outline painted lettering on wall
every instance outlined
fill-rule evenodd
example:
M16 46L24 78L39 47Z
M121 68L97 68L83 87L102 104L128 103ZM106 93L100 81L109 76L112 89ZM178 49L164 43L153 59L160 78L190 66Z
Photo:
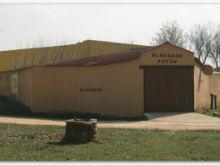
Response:
M87 87L89 88L80 88L80 92L101 92L102 90L102 88L91 88Z
M178 60L182 58L182 54L180 53L152 53L152 58L156 58L157 60L157 64L175 64L179 61Z

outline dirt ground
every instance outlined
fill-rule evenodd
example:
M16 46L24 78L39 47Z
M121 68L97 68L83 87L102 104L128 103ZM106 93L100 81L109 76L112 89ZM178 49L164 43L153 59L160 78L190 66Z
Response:
M150 119L151 120L141 121L98 121L98 128L117 128L138 129L148 129L152 130L156 129L163 130L169 130L173 131L184 130L220 130L220 118L214 117L209 116L193 112L189 112L191 113L154 113L146 114ZM16 124L29 125L48 125L61 126L65 126L65 121L59 120L38 119L32 118L28 118L0 116L0 123Z

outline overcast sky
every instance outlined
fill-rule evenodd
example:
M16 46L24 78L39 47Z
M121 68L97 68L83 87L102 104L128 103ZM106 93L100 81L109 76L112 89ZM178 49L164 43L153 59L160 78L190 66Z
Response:
M75 4L57 5L53 4L47 5L30 5L0 4L0 50L16 49L21 48L39 45L40 40L44 42L43 45L47 45L59 43L61 44L68 43L73 43L88 39L103 40L117 42L133 42L139 44L149 45L153 36L160 28L163 22L170 20L177 20L180 25L187 31L195 24L211 21L215 23L220 23L220 5L209 5L199 4L189 5L147 4Z

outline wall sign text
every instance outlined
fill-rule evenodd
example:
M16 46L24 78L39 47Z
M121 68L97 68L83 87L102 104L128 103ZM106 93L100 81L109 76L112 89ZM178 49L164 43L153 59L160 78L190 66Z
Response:
M88 88L80 88L80 92L101 92L102 90L102 88L92 88L86 87Z
M181 59L183 57L181 53L152 53L152 58L158 59L157 60L157 64L176 64L180 58Z

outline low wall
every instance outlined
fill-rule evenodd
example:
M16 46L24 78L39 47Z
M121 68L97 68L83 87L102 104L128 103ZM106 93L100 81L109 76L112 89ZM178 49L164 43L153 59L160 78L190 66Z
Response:
M217 95L217 104L219 108L220 106L220 73L218 72L213 73L210 77L210 93Z
M202 71L202 70L198 64L195 64L194 73L194 99L195 109L196 111L200 111L202 109L206 109L210 107L210 100L211 102L210 95L210 86L211 86L210 82L211 76L205 75Z

